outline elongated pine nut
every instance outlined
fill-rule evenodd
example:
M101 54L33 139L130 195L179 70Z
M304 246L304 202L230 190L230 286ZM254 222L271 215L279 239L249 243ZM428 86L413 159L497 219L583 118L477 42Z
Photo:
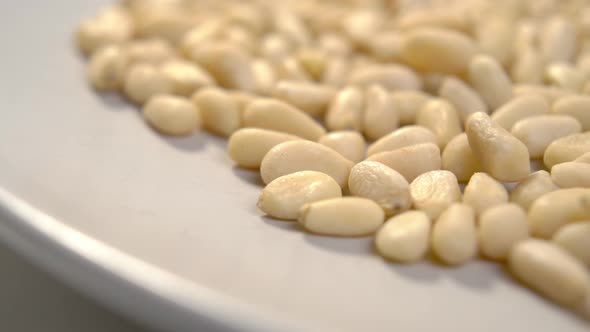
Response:
M551 170L551 179L556 185L562 188L572 188L577 187L590 188L590 164L578 162L567 162L555 165Z
M433 99L425 104L418 112L416 120L416 124L426 127L435 134L438 146L442 149L456 136L462 133L461 122L457 111L453 105L444 99Z
M479 55L473 58L469 64L469 78L475 89L490 108L494 110L506 103L512 98L512 84L506 73L497 60L489 56Z
M518 181L525 178L530 172L530 166L528 150L525 145L497 124L493 123L489 117L484 113L479 112L472 115L468 120L466 126L466 132L471 149L486 171L495 178L501 181L509 182Z
M590 108L590 97L581 95L573 95L571 96L567 96L559 99L553 104L552 108L552 112L558 114L562 114L571 116L577 119L581 123L583 132L590 130L590 113L587 112Z
M218 88L203 88L192 96L192 101L200 111L203 127L211 132L224 137L228 137L234 132L240 128L241 124L241 117L242 113L237 102L226 92Z
M264 156L275 146L286 141L301 140L299 137L281 132L271 130L255 128L244 128L238 130L231 135L228 141L228 153L231 159L239 166L247 168L259 168Z
M574 134L557 139L550 144L545 151L543 159L545 166L550 169L557 164L575 160L577 158L590 151L590 132L583 132L585 133Z
M187 98L173 96L171 95L156 95L150 99L143 108L143 115L146 121L155 129L164 134L178 136L182 136L187 135L199 128L201 122L199 112Z
M360 88L354 87L348 87L338 92L331 102L325 116L325 121L326 125L329 130L342 130L351 129L359 131L362 127L362 121L365 102L364 93Z
M518 204L526 210L528 210L533 202L538 198L549 192L559 189L553 182L550 175L547 171L541 170L531 174L524 180L517 185L512 191L510 195L510 201Z
M386 222L377 233L375 240L375 244L379 254L388 259L398 262L408 263L417 261L423 258L427 251L429 246L429 238L431 226L431 222L426 214L421 211L409 211L393 217Z
M531 234L537 237L549 238L561 227L571 222L590 219L590 189L582 188L569 188L556 190L545 194L535 200L531 205L528 214L528 219L531 229Z
M409 209L412 203L409 189L409 185L406 179L396 171L380 163L372 161L364 161L355 165L351 170L348 181L348 187L352 195L370 199L378 203L383 209L387 215L392 215Z
M299 171L306 170L312 170L325 173L333 177L340 186L344 188L347 184L349 174L352 167L353 163L332 149L318 143L302 140L296 140L282 143L275 146L266 154L262 161L260 168L261 177L265 183L269 183L278 177Z
M404 62L421 71L454 74L465 72L468 64L476 53L476 47L471 39L465 35L461 33L447 29L437 28L420 28L411 31L406 35L406 39L401 48L400 55Z
M426 128L421 126L417 126L406 126L396 130L378 140L369 146L367 154L370 156L380 152L391 151L401 148L423 143L436 143L436 137L433 132Z
M325 85L323 85L310 82L296 81L281 81L276 84L273 90L272 94L274 97L284 101L292 105L313 116L320 116L324 114L330 102L336 94L335 88Z
M162 73L171 84L173 93L182 96L188 97L198 90L206 86L216 85L214 79L205 71L196 65L190 62L177 59L169 60L163 63L161 69Z
M128 42L124 45L130 64L146 63L154 65L160 65L166 61L174 58L177 56L173 47L165 41L161 39L147 39L143 40L136 40Z
M537 48L532 47L528 47L521 53L516 55L516 58L511 68L511 77L515 83L537 84L541 84L543 80L543 74L545 62L543 56Z
M126 74L123 89L127 98L136 103L142 105L153 96L159 94L168 94L172 92L172 84L166 78L160 70L159 70L153 65L145 63L138 63L130 67Z
M363 116L363 132L369 140L376 140L392 132L399 127L399 116L398 111L394 104L392 95L381 86L377 85L373 85L366 89L365 98L365 108Z
M461 191L456 178L453 173L443 170L436 170L427 172L417 177L410 184L410 193L412 198L413 204L416 209L424 211L432 220L436 219L443 211L453 203L461 201Z
M549 113L550 107L546 100L539 95L527 95L520 97L516 97L495 111L491 116L492 121L493 121L508 131L510 131L515 123L526 118L539 115L545 115Z
M106 10L101 13L96 17L82 21L77 29L76 36L77 45L84 55L90 55L104 46L121 44L128 40L132 37L134 29L133 21L127 12L118 7L114 7Z
M317 234L348 237L353 236L362 236L374 233L384 223L384 213L380 206L371 200L358 197L344 197L324 200L311 203L304 205L300 210L298 222L307 230Z
M396 91L392 93L394 108L398 111L400 124L407 125L415 123L416 119L416 115L422 107L430 98L430 96L423 92L419 91L413 91Z
M479 172L472 175L464 191L463 202L473 207L476 214L478 215L482 213L486 210L494 206L508 202L509 196L505 187L486 173Z
M387 151L374 154L368 157L367 160L379 162L397 171L405 177L408 182L412 181L421 174L431 171L440 169L441 165L440 150L437 145L430 143L426 143L408 146L391 151Z
M331 148L339 153L347 159L355 163L359 162L365 158L366 143L362 135L354 131L334 131L320 137L318 141L321 144Z
M478 243L476 227L475 214L473 210L470 206L464 204L456 203L448 207L438 218L434 224L431 237L431 243L432 249L436 256L445 263L451 265L456 265L463 264L472 259L476 256L478 249Z
M254 85L254 92L266 96L270 96L273 92L274 87L277 83L278 78L278 74L272 64L268 61L264 59L256 59L252 61L251 68L253 77Z
M453 77L448 77L443 80L442 86L438 92L439 96L449 101L456 109L461 119L461 122L464 123L470 114L478 112L488 112L488 107L478 94L478 93L465 83L457 78Z
M578 222L566 225L562 227L556 232L552 238L552 242L563 248L586 265L586 266L590 267L590 221L583 222Z
M545 79L549 84L575 92L581 91L586 80L586 76L577 69L577 68L570 64L562 63L553 63L548 66L545 71Z
M479 161L475 156L472 151L465 132L454 137L446 146L441 156L442 164L442 169L450 171L454 174L460 182L467 182L475 172L481 172L482 167Z
M271 217L288 220L296 220L300 209L305 204L326 199L341 197L341 188L330 176L320 172L310 171L301 171L279 177L268 184L262 192L259 198L257 206L264 212Z
M305 48L298 51L295 57L300 64L310 75L315 81L319 80L322 76L326 66L327 60L327 54L324 52L316 48Z
M255 90L255 82L253 73L251 67L251 60L244 52L235 46L225 42L211 42L196 47L191 50L190 58L206 69L222 87L230 89L237 89L251 92Z
M555 115L541 115L529 117L516 122L512 127L511 133L522 142L526 145L529 151L530 158L534 159L543 157L545 151L550 144L556 139L578 133L582 132L582 127L576 119L570 116L553 114Z
M122 47L115 45L111 45L100 49L93 54L87 67L87 73L88 79L94 89L101 91L113 91L118 89L123 84L128 64L129 64L128 58Z
M575 54L577 45L577 36L575 27L568 19L558 16L548 21L541 36L541 49L546 61L549 62L570 62Z
M512 273L520 280L533 289L552 300L569 307L577 306L583 301L590 287L590 279L587 272L582 264L563 249L547 241L536 239L529 239L521 242L512 248L508 258L509 267Z
M303 67L293 56L288 56L279 62L276 68L277 73L280 80L303 81L310 82L314 80L309 73Z
M482 253L487 257L496 260L505 260L513 246L529 237L529 232L526 211L518 205L514 203L509 203L491 207L482 213L479 218L478 227L479 242Z
M421 90L422 86L422 83L419 76L414 71L407 67L400 65L391 64L387 65L376 65L359 68L351 73L348 80L348 84L366 87L375 84L379 85L390 91L401 90Z
M250 103L244 112L243 125L246 127L254 127L279 131L291 134L315 141L325 134L326 130L319 124L314 121L311 117L298 109L281 101L272 99L259 99Z
M538 95L542 96L547 102L551 104L559 99L573 94L572 92L558 87L551 86L547 86L528 84L518 84L513 86L513 93L514 97L518 97L531 94Z
M349 73L350 65L349 60L343 57L339 57L332 60L327 63L321 78L320 82L327 85L335 87L342 87L346 81L347 83Z

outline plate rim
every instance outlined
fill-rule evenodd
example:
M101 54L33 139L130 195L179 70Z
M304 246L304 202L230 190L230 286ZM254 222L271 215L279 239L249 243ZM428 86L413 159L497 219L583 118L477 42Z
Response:
M142 324L159 329L183 332L199 330L233 332L298 331L304 330L285 317L276 317L270 318L252 306L203 286L189 281L130 255L78 231L36 208L27 202L0 186L0 241L35 265L64 283L104 305Z

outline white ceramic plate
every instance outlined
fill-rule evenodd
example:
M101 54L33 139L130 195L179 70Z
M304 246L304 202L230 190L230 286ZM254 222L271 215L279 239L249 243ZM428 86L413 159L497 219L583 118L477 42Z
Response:
M1 1L0 6L0 108L0 228L1 239L62 279L113 308L159 328L178 331L272 331L281 330L328 331L549 331L587 331L588 325L512 281L493 263L475 262L454 270L425 263L407 266L389 264L372 253L371 239L336 239L304 234L294 224L264 219L254 206L260 189L257 174L235 169L224 153L225 141L203 134L178 140L161 137L145 126L136 110L116 98L96 96L85 84L83 61L72 47L72 32L79 18L93 14L108 1Z

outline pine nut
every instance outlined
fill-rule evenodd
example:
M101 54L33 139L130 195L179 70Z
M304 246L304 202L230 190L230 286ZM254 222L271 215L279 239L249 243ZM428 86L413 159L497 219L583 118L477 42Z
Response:
M400 124L406 125L410 124L414 124L416 120L416 115L422 107L430 98L430 96L422 92L418 91L394 91L392 95L394 107L399 113Z
M490 108L494 110L506 103L512 98L512 84L506 73L497 60L489 56L479 55L473 58L469 64L469 78L475 89Z
M572 117L564 115L539 115L523 119L515 123L512 127L511 134L525 144L528 149L530 157L533 159L542 158L547 147L556 139L578 133L582 132L582 127L576 119Z
M568 189L561 189L550 192L543 195L537 199L531 204L528 215L528 219L531 229L531 234L537 237L549 238L562 226L571 222L590 219L590 189L582 188L570 188Z
M550 106L544 98L538 95L527 95L520 97L516 97L494 112L491 116L492 121L493 121L508 131L510 131L515 123L526 118L539 115L544 115L549 113Z
M226 92L217 88L205 88L193 95L192 100L200 112L203 127L213 133L225 137L227 137L240 128L241 124L241 112L238 103Z
M181 97L177 97L169 95L158 95L151 98L146 104L143 109L143 115L146 121L154 128L164 134L178 136L182 136L187 135L199 128L201 122L199 112L188 99Z
M351 194L355 196L367 198L373 200L381 206L387 215L392 215L406 210L410 208L412 202L409 189L409 185L406 179L396 171L380 163L372 161L364 161L355 165L351 170L348 181L348 186Z
M509 182L518 181L525 178L530 172L530 167L528 150L525 145L497 124L493 123L489 117L484 113L479 112L472 115L468 120L466 126L466 132L471 149L486 171L495 178L501 181Z
M359 68L351 73L348 82L349 84L363 87L367 87L374 84L380 85L384 88L390 91L401 90L421 90L422 86L422 83L419 76L414 71L407 67L399 65L389 64L391 65L376 65Z
M559 99L553 104L552 108L552 112L558 114L562 114L571 116L577 119L581 123L582 127L582 131L586 131L590 130L590 114L587 112L590 108L590 97L586 96L578 95L573 95L571 96L567 96Z
M586 132L584 133L574 134L560 138L552 142L547 148L544 155L543 160L546 167L550 169L557 164L575 160L577 158L590 151L590 132Z
M301 140L299 137L281 132L271 130L255 128L244 128L238 130L231 135L228 141L228 153L231 159L239 166L247 168L259 168L265 155L275 146L286 141Z
M465 122L469 115L478 112L488 112L488 108L487 106L475 90L462 81L454 77L445 78L439 91L439 96L448 100L456 109L461 119L461 123Z
M318 143L302 140L296 140L294 141L288 141L277 145L270 150L263 159L260 168L261 176L263 180L267 184L278 177L299 171L306 170L312 170L325 173L333 177L342 188L346 187L349 174L352 167L353 163L332 149Z
M300 209L305 204L326 199L341 197L341 188L330 176L320 172L310 171L301 171L279 177L268 184L262 192L259 198L257 206L268 215L275 218L289 220L296 220Z
M554 166L551 170L551 178L556 185L562 188L572 188L577 187L590 188L590 164L577 162L565 162Z
M327 146L341 154L345 158L355 163L359 162L365 158L366 143L362 135L357 132L351 131L334 131L336 132L331 132L319 138L318 143Z
M431 226L431 222L426 214L421 211L408 211L392 218L387 221L376 234L375 243L378 252L385 258L398 262L409 263L417 261L423 258L427 251L429 246L429 238Z
M385 90L382 86L376 85L371 85L366 91L365 97L366 103L363 118L363 132L369 140L376 140L396 130L399 126L399 114L397 109L394 104L393 98L390 93Z
M100 49L93 54L88 65L87 72L88 80L95 89L101 91L113 91L118 89L123 84L125 75L129 61L127 56L123 49L120 46L112 45Z
M483 254L489 258L496 260L503 260L507 258L510 251L513 246L529 237L529 232L526 213L518 204L511 203L493 206L484 211L479 218L479 226L478 231L480 247Z
M344 197L324 200L307 204L301 208L298 221L306 230L317 234L348 237L353 236L362 236L374 233L384 223L384 213L380 206L371 200L357 197Z
M359 88L355 87L347 87L336 94L331 103L325 115L325 122L328 129L333 131L336 130L341 130L352 129L357 131L361 130L365 99L363 91Z
M517 185L512 191L510 195L510 201L518 204L526 210L528 211L532 203L538 198L549 192L559 189L552 180L550 175L547 171L541 170L531 174L524 180Z
M431 130L435 134L437 144L442 150L447 144L451 140L456 136L462 133L461 123L456 109L448 101L441 99L433 99L425 104L418 112L415 124L423 126Z
M508 201L509 196L505 187L500 183L485 173L474 173L464 190L463 202L473 207L477 215L494 206L509 202Z
M145 63L137 63L139 64L132 65L126 74L123 88L126 96L132 101L142 106L146 102L153 96L160 94L168 94L172 92L172 83L168 81L162 72L153 65Z
M482 167L479 161L475 156L472 151L465 133L456 136L447 144L442 154L442 169L450 171L454 174L460 182L467 182L475 172L481 172Z
M404 176L409 183L421 174L431 171L441 169L440 149L435 144L429 143L425 143L408 146L391 151L376 153L368 157L367 160L379 162L395 170Z
M578 222L566 225L562 227L556 232L552 238L552 242L561 247L585 264L586 266L590 267L590 221L583 222Z
M424 211L431 219L435 219L448 207L454 203L461 201L461 191L456 178L453 173L443 170L436 170L427 172L417 177L410 184L410 193L412 198L413 204L416 209Z
M317 123L308 115L298 109L291 106L281 101L272 99L259 99L250 103L244 112L244 116L243 123L245 127L252 127L275 130L298 136L315 141L327 132L321 125Z
M433 251L437 257L447 264L452 265L458 265L463 264L472 259L477 255L478 247L478 243L475 220L475 214L473 210L470 206L464 204L456 203L444 210L433 226L431 244Z

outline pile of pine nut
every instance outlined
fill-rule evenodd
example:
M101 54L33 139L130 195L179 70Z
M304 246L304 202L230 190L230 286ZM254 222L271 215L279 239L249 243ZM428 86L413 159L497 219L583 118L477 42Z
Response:
M587 317L590 311L590 3L585 0L430 0L224 0L123 0L79 24L76 36L78 47L89 59L87 74L91 86L101 92L117 92L141 107L144 119L152 128L165 135L188 135L201 128L228 139L228 154L239 167L258 170L265 185L257 205L268 217L297 221L304 230L318 234L345 237L375 235L376 250L390 262L409 263L423 259L429 251L443 264L460 265L480 256L506 264L516 279L548 298ZM539 160L540 170L531 170L531 160Z

